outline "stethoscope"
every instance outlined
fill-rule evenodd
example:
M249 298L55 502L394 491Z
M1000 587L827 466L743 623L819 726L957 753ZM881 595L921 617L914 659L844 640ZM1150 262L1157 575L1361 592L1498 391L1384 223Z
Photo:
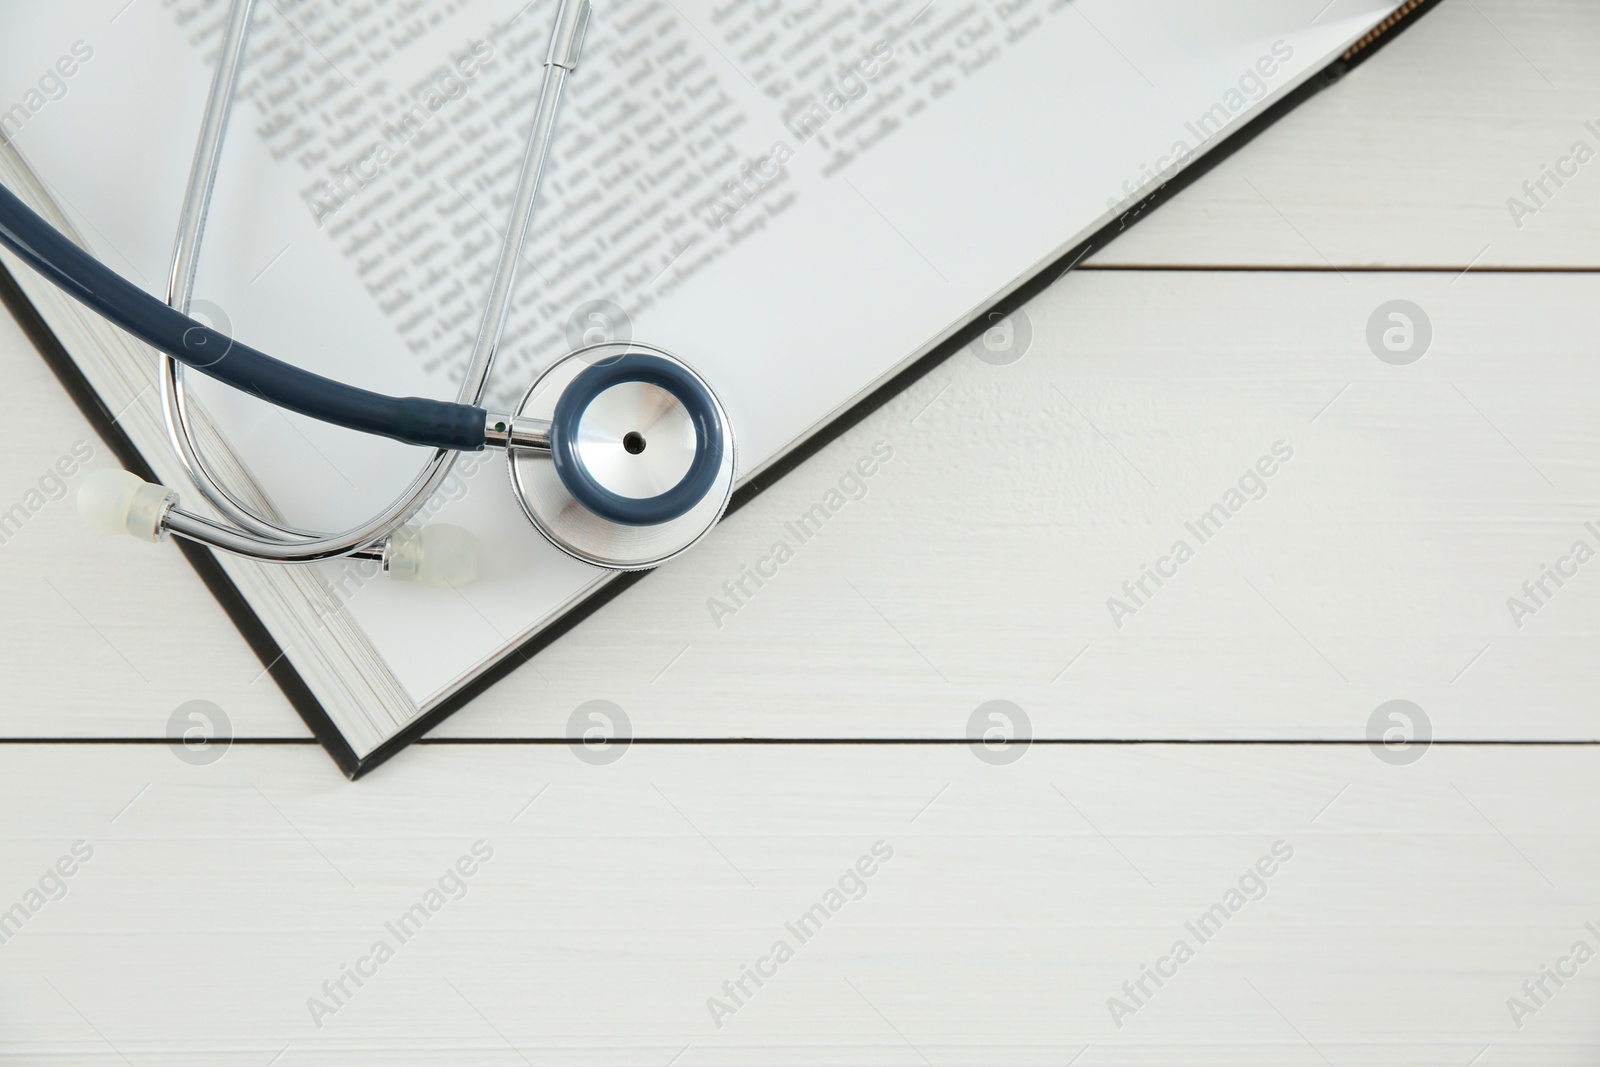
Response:
M652 567L686 550L715 524L729 504L735 473L735 443L728 415L707 383L688 365L661 349L634 342L606 342L570 352L539 375L513 413L493 413L480 406L506 321L515 279L566 76L575 70L590 15L590 0L560 0L545 64L545 73L485 311L456 402L382 395L325 378L274 359L189 317L199 249L255 0L233 0L183 206L166 303L119 277L0 186L0 242L60 288L158 352L160 393L168 438L192 483L220 515L217 520L180 508L176 493L123 470L97 472L80 487L79 509L101 528L159 542L169 533L244 557L276 563L307 563L343 557L380 561L388 576L433 585L459 585L476 575L476 543L468 532L448 525L406 525L448 477L458 453L505 449L512 488L525 515L545 538L571 556L608 569L634 570ZM358 527L334 535L285 525L243 502L218 481L196 439L183 381L187 367L286 409L340 426L435 449L431 459L395 502Z

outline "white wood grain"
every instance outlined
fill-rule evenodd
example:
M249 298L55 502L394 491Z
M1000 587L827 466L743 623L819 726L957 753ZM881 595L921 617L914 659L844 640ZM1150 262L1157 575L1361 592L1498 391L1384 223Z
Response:
M734 516L706 545L637 586L443 727L443 734L560 734L573 707L599 697L622 705L639 736L959 736L972 709L991 698L1020 703L1040 737L1361 737L1373 708L1400 696L1423 705L1441 736L1479 738L1594 737L1592 641L1600 620L1600 589L1583 570L1519 629L1506 603L1580 537L1600 548L1586 528L1600 481L1593 417L1600 381L1585 340L1597 331L1595 278L1483 276L1089 272L1071 276L1028 306L1035 347L1018 363L996 368L963 352ZM1400 295L1425 306L1435 329L1431 351L1411 367L1381 363L1366 346L1365 323L1376 306ZM1265 489L1205 545L1187 528L1280 440L1295 449ZM792 524L880 440L893 442L894 456L810 543L795 538ZM1114 619L1108 604L1180 538L1197 554L1133 616ZM796 554L731 617L707 606L779 539Z
M1600 267L1600 155L1560 187L1548 182L1543 207L1521 190L1583 141L1600 154L1600 107L1600 72L1592 58L1600 38L1600 8L1583 0L1448 0L1429 12L1339 84L1315 97L1090 259L1087 264L1445 267ZM1538 211L1517 221L1506 202L1514 196Z
M20 1062L264 1064L336 1063L771 1064L1212 1064L1583 1064L1600 1055L1600 963L1591 962L1518 1030L1505 1000L1599 925L1597 749L1433 747L1413 766L1386 766L1363 746L1034 746L1010 766L986 766L963 746L634 746L609 767L584 765L562 746L425 746L354 788L313 747L236 747L211 767L185 766L162 746L0 748L0 836L6 840L0 903L7 906L78 839L94 856L0 951L0 1052ZM322 1025L314 1026L306 999L360 955L478 839L494 857ZM784 930L880 839L894 854L807 944ZM1207 944L1184 930L1280 840L1294 853ZM719 1029L705 1001L786 935L797 953ZM1184 937L1195 956L1118 1030L1105 1002Z
M169 714L182 702L203 697L226 708L238 736L308 734L204 584L171 545L156 549L128 538L103 537L79 519L72 496L86 471L117 463L9 315L0 314L0 378L6 385L5 417L0 419L0 513L21 505L26 519L5 518L0 526L0 587L4 592L0 618L0 736L163 736ZM64 497L57 481L39 481L60 476L59 460L75 466L74 445L93 455L68 479Z
M444 734L560 736L577 705L601 697L622 705L639 736L953 737L980 702L1002 698L1022 704L1040 737L1361 737L1372 708L1397 696L1421 702L1442 737L1594 738L1592 642L1600 599L1583 570L1519 628L1506 603L1579 538L1600 547L1585 527L1600 480L1591 412L1600 384L1584 341L1598 330L1593 277L1085 272L1069 277L1028 307L1034 349L1009 367L958 355L736 515L694 553L651 576L446 724ZM13 683L52 695L69 669L128 695L101 711L40 719L27 703L13 705L12 732L158 734L173 706L190 696L217 700L242 734L300 730L254 710L272 701L237 641L170 550L89 538L64 502L42 511L0 555L33 614L14 618ZM1365 322L1378 304L1401 294L1427 308L1436 334L1429 354L1408 368L1385 365L1366 347ZM1296 451L1266 487L1207 545L1186 528L1280 440ZM821 533L802 545L791 526L881 440L895 451ZM1106 605L1181 538L1197 555L1133 617L1115 619ZM714 617L712 603L738 604L723 588L783 539L795 554L733 614ZM190 670L219 645L233 649L233 685L212 688ZM184 638L146 624L152 594L160 616L189 628Z
M614 764L585 764L565 744L420 745L353 787L312 744L235 745L214 765L187 765L165 745L0 745L0 915L81 839L95 854L0 950L0 1061L60 1064L1069 1064L1577 1065L1600 1056L1598 963L1590 963L1517 1028L1505 1003L1581 938L1599 950L1596 747L1432 745L1414 765L1385 764L1365 745L1033 745L1012 765L986 765L964 744L633 745ZM1584 570L1518 631L1502 603L1595 514L1594 278L1471 276L1081 273L1029 305L1033 350L1005 368L959 355L734 517L703 548L637 586L449 723L440 734L560 736L581 701L616 700L640 736L960 737L980 700L1016 700L1040 737L1362 737L1375 704L1399 696L1422 704L1438 737L1591 738L1598 578ZM1335 92L1326 94L1122 240L1103 263L1464 263L1491 239L1483 262L1591 264L1600 210L1582 179L1522 230L1502 240L1494 216L1593 79L1594 10L1586 5L1450 0ZM303 728L175 551L91 537L64 502L47 505L0 549L0 735L159 736L179 701L202 696L225 706L236 734L304 738ZM22 495L88 429L12 325L0 321L6 418L0 421L0 508ZM1279 436L1297 448L1263 500L1250 504L1120 631L1102 601ZM704 603L880 438L896 458L720 630ZM320 1028L305 1004L480 839L495 857ZM895 856L719 1030L705 1005L880 839ZM1295 856L1119 1030L1105 1005L1280 839ZM1399 296L1423 305L1437 328L1433 351L1409 368L1378 363L1362 337L1376 304ZM1561 87L1552 92L1479 17L1479 9ZM1362 210L1382 190L1399 190L1387 216ZM1247 176L1283 215L1239 194Z

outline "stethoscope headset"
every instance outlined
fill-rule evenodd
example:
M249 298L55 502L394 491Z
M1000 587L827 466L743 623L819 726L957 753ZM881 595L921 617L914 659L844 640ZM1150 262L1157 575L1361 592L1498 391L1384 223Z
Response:
M462 584L477 574L476 539L453 525L406 525L448 477L459 453L505 449L512 488L524 513L544 538L574 557L608 569L650 568L685 550L714 526L728 505L735 476L735 443L728 415L707 383L688 365L659 348L634 342L608 342L571 351L540 374L513 412L493 413L480 406L508 315L516 270L553 133L562 87L577 63L590 14L589 0L560 0L545 64L545 72L485 310L456 402L387 396L338 382L279 361L188 316L200 245L255 0L233 0L180 219L167 302L150 295L106 267L0 186L0 242L45 278L158 353L160 393L168 438L191 482L219 513L216 520L179 507L176 493L121 469L97 472L80 487L79 509L100 528L158 542L168 533L251 559L289 564L349 557L380 562L389 576L437 586ZM332 534L289 526L242 501L217 479L196 440L184 385L186 367L283 408L339 426L434 449L432 457L404 492L379 514L355 528Z

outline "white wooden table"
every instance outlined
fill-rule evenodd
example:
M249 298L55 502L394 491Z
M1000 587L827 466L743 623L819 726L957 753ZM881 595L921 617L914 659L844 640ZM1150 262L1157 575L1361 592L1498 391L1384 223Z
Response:
M1522 589L1600 527L1600 161L1588 163L1518 227L1505 202L1581 139L1600 149L1600 8L1580 0L1449 0L1343 83L1318 97L1026 307L1034 343L1018 363L952 359L737 514L704 546L630 590L401 757L355 786L341 778L177 553L85 533L67 500L49 501L0 547L0 1061L21 1063L902 1064L1593 1064L1600 1056L1600 752L1595 751L1600 562L1585 565L1531 603ZM80 440L110 458L19 332L3 321L0 509L22 498ZM861 497L719 627L706 603L878 440L895 452ZM581 761L562 739L572 709L593 698L625 708L636 740L610 764ZM197 697L224 707L235 739L214 763L180 761L164 739L173 708ZM1397 366L1368 347L1368 318L1396 298L1422 307L1433 335L1423 358ZM988 701L1010 701L1034 740L1000 752L968 745L969 720ZM1281 442L1293 452L1204 543L1186 531ZM1420 707L1431 742L1390 750L1368 744L1375 711L1392 699ZM4 911L33 892L44 902L15 930ZM1130 599L1147 564L1176 572ZM1160 565L1181 538L1194 558Z

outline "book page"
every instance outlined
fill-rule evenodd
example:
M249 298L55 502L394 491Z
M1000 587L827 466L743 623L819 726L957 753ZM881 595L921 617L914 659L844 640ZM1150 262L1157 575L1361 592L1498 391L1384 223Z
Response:
M602 0L565 102L489 397L509 408L541 369L572 348L611 337L644 340L680 355L713 382L735 425L742 476L760 470L889 374L914 359L1316 70L1395 7L1389 0L1246 2L1007 0ZM452 397L476 332L542 72L554 0L280 0L259 5L199 272L196 313L275 356L383 393ZM159 295L226 6L223 0L85 0L8 11L0 64L0 122L102 259ZM436 700L608 576L547 546L515 506L500 455L468 456L426 516L470 528L482 544L481 578L468 588L440 591L384 581L351 564L322 564L336 597L420 706ZM282 515L297 524L332 528L358 522L398 492L425 458L423 451L290 416L192 375L193 390Z

